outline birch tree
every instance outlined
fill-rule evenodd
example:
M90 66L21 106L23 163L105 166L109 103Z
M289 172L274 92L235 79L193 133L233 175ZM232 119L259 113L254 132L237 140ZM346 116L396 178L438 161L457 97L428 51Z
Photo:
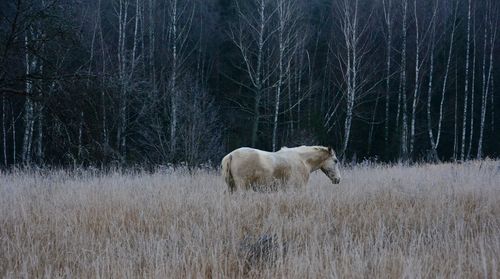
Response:
M177 142L178 100L179 94L177 86L178 68L178 55L177 50L179 41L178 32L178 19L177 0L171 0L171 12L170 17L171 21L170 30L172 38L171 41L171 68L169 89L170 97L170 104L171 108L170 117L171 115L170 124L170 152L175 154Z
M468 99L469 91L469 75L470 39L471 12L471 0L468 0L467 26L466 54L465 77L464 101L463 115L462 120L462 134L461 143L460 160L464 161L465 157L465 144L467 125L466 126L467 120Z
M466 158L469 159L471 158L471 153L474 131L474 107L475 91L475 87L476 65L476 30L475 15L474 15L472 39L473 41L473 48L472 52L473 56L472 69L471 94L471 103L470 108L471 106L470 117L470 124L469 122L470 129L468 145Z
M170 21L169 32L171 37L170 42L170 65L171 63L169 83L168 85L170 98L170 151L172 155L176 154L178 135L179 117L181 108L180 105L180 90L178 82L180 76L184 68L186 62L194 48L189 49L187 44L190 34L195 8L195 4L191 1L183 1L181 6L178 0L170 0Z
M139 37L138 32L140 16L140 3L143 1L135 0L135 12L133 16L132 48L129 47L128 30L128 26L132 19L129 19L129 6L131 6L129 0L119 0L118 5L118 42L117 55L120 90L118 105L119 116L119 123L117 131L117 140L116 140L122 163L126 162L127 150L127 130L129 118L128 114L129 98L130 88L133 82L138 55L137 54L137 49Z
M345 84L346 114L344 122L344 136L340 154L344 156L349 144L355 101L367 92L361 92L364 86L367 82L366 76L362 76L362 66L365 62L366 56L369 51L369 47L367 43L362 41L368 29L369 21L367 17L363 23L360 18L359 1L357 0L353 2L346 0L342 0L339 6L340 27L344 46L345 56L338 55L338 59L343 68L342 73L344 77L343 83Z
M4 166L6 166L8 165L7 156L7 142L6 123L6 107L5 96L2 96L2 140L3 158Z
M436 137L434 137L434 133L431 118L431 111L430 105L432 94L428 94L428 109L427 113L428 121L428 132L431 148L431 153L433 158L438 158L437 149L439 145L441 136L442 124L443 117L444 113L444 104L448 78L452 55L453 51L455 32L457 23L458 1L457 1L454 8L453 17L450 36L446 62L445 71L442 84L437 126Z
M414 3L415 36L415 80L413 93L412 100L411 123L410 128L410 143L409 150L410 156L414 156L415 134L415 130L416 120L417 116L416 113L420 91L420 75L421 69L424 63L424 59L421 58L421 54L422 46L425 41L425 38L428 36L429 30L434 37L435 30L435 23L438 5L435 3L433 8L430 20L429 28L423 30L425 31L421 35L420 29L417 10L417 1L415 0ZM434 40L435 38L431 38Z
M278 75L276 85L275 104L274 109L272 143L272 150L275 151L277 147L278 117L280 113L280 103L284 82L289 79L290 73L291 62L298 47L297 44L298 34L297 23L299 19L296 8L297 4L297 1L281 0L277 0L276 3L277 26L278 58ZM292 86L289 83L288 86Z
M385 26L386 30L386 81L385 104L385 110L384 133L385 151L388 152L389 132L389 111L390 91L391 69L391 63L392 37L392 0L382 0L384 19Z
M402 118L401 136L400 143L400 157L404 160L408 160L408 142L407 137L408 129L407 114L406 79L406 64L407 56L406 58L407 40L407 12L408 0L403 0L403 16L402 35L403 37L401 55L401 63L400 86L398 96L398 106L396 119L399 121L399 115L401 110Z
M488 0L486 9L487 9L485 18L484 31L483 54L483 64L482 68L483 76L483 81L482 79L483 86L481 103L480 122L480 128L478 146L476 157L478 159L482 158L483 154L483 148L484 132L486 112L487 107L488 91L491 85L492 81L492 77L494 57L494 51L498 26L498 18L495 12L492 12L493 9L498 8L492 4L490 0L489 2ZM489 63L487 74L486 73L486 63L487 43L489 43Z
M267 62L266 48L270 47L270 37L272 34L270 25L272 16L275 11L269 6L269 0L253 0L248 3L248 6L243 7L241 2L236 1L236 10L238 21L237 26L232 26L229 30L229 37L238 49L243 61L243 65L240 69L244 71L249 80L249 85L235 80L232 80L253 94L253 107L251 111L253 115L251 133L251 146L255 147L257 141L260 119L261 121L261 102L264 96L265 85L272 76L269 71L265 72L263 63Z
M127 34L127 27L129 22L128 15L129 0L118 0L118 36L117 59L120 91L119 98L119 104L118 108L119 112L119 123L116 135L116 143L120 152L122 163L125 159L126 140L127 112L126 105L127 107L127 94L128 86L126 78L127 68Z
M34 123L34 105L32 100L29 96L25 102L24 127L24 132L22 150L22 162L25 164L31 164L31 152L33 135ZM32 55L29 50L31 46L33 39L32 39L35 35L35 31L33 27L32 27L25 31L24 39L25 55L25 74L26 78L25 85L25 91L28 96L33 95L34 93L33 86L33 81L30 75L36 71L37 63L37 57Z
M419 83L421 62L420 61L420 55L421 43L420 38L418 18L417 9L417 0L414 0L414 10L415 32L415 81L412 102L411 120L410 131L409 156L413 155L414 142L415 136L415 122L416 116L417 96L419 93Z
M432 21L432 30L430 44L431 42L430 51L430 57L429 59L430 63L428 77L427 105L426 107L427 125L429 137L431 140L431 144L432 146L434 141L431 120L431 103L433 86L434 70L435 57L436 39L436 21ZM437 155L435 152L435 149L431 149L434 151L428 155L432 161L438 161Z
M455 59L455 88L454 109L454 121L453 146L453 150L452 161L456 161L458 157L458 126L457 128L458 122L458 74L457 59Z

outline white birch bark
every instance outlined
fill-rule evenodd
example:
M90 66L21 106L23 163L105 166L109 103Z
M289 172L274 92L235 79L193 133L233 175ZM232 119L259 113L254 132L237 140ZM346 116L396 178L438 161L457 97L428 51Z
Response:
M80 161L82 159L83 143L83 130L84 112L82 111L80 111L79 121L78 138L78 146L77 157Z
M400 158L405 161L408 159L408 142L407 135L408 131L407 114L407 109L406 86L406 51L407 29L407 0L403 0L403 31L402 29L403 35L401 62L401 76L400 91L399 93L402 107L401 111L402 117L401 138L400 147L401 154ZM398 114L399 112L400 104L398 104Z
M16 165L17 163L17 147L16 128L16 122L15 118L14 113L11 113L11 119L12 139L12 159L13 165ZM11 112L13 112L13 110L11 107Z
M5 96L2 96L2 142L3 156L4 166L7 166L8 161L7 160L7 142L6 123L6 111L5 100Z
M453 50L454 42L454 38L456 27L456 23L458 7L458 0L455 6L453 19L452 23L452 27L449 44L448 51L447 60L444 77L442 86L441 95L440 101L439 112L435 142L431 146L432 151L437 157L437 149L439 145L441 136L441 131L443 116L443 110L447 85L448 78L451 61ZM432 129L431 132L431 139L432 137Z
M106 69L106 60L105 47L102 22L101 5L102 1L100 0L98 2L98 8L97 15L99 22L99 29L100 41L101 55L102 71L101 75L103 76L101 81L103 85L105 83ZM102 145L106 148L108 148L109 142L108 132L107 127L107 120L106 101L106 97L104 89L102 87L101 92L101 111L102 117L101 124L102 128L101 132L102 140Z
M23 141L22 156L22 160L23 164L31 164L31 148L33 135L34 121L34 106L31 97L33 94L33 82L30 75L36 68L36 57L32 57L29 53L30 43L30 34L32 38L34 36L32 27L25 31L25 68L26 79L25 86L25 90L28 95L26 99L25 106L24 125L25 123Z
M391 14L392 4L392 0L388 0L388 2L386 5L386 0L383 0L382 2L384 10L384 15L385 23L387 31L386 46L386 81L385 104L385 110L384 133L385 151L388 152L389 132L389 120L390 82L391 61L392 39L392 19Z
M484 25L483 46L483 50L482 73L482 81L481 100L480 123L480 127L478 143L478 147L476 157L476 159L482 159L482 146L484 130L486 107L487 98L486 97L487 88L486 83L487 85L486 76L486 64L487 42L487 26L486 19Z
M344 138L341 151L341 156L345 156L346 151L349 143L352 122L353 110L357 83L356 85L357 65L357 42L358 38L357 34L358 16L358 0L355 0L354 5L354 9L351 15L351 9L349 1L344 1L343 6L344 11L343 16L343 31L345 39L347 55L347 62L346 73L347 87L346 110L346 117L344 123Z
M299 17L295 6L296 2L292 0L276 0L277 5L276 10L278 28L277 26L278 58L278 74L276 84L276 89L273 124L272 147L274 152L277 148L277 130L280 111L281 99L282 92L283 92L286 80L290 80L290 62L294 57L297 50L301 51L301 41L297 39L299 35L296 27ZM292 85L288 84L289 88Z
M432 160L438 160L437 155L434 148L435 142L433 134L431 116L431 109L432 91L434 71L434 66L435 44L435 35L436 25L435 21L433 22L431 39L430 56L429 79L428 83L427 104L427 108L426 112L427 118L427 124L428 132L431 148L431 152Z
M235 80L239 85L250 90L253 94L253 108L249 109L252 113L251 136L251 146L255 147L258 137L258 133L261 116L260 108L264 92L264 86L268 81L273 71L265 71L264 66L264 58L270 51L266 51L269 40L266 40L270 32L266 30L270 22L270 15L268 15L267 0L253 0L251 3L243 1L241 3L251 5L256 4L250 8L242 9L240 2L236 1L239 24L239 26L230 29L229 34L230 38L238 49L244 62L244 70L250 81L248 85ZM258 16L251 15L254 11Z
M498 27L498 18L493 19L493 16L491 12L491 5L488 10L489 16L487 16L488 20L489 33L489 42L490 46L489 55L489 66L488 73L486 79L486 83L484 86L485 80L484 81L485 71L484 73L485 65L485 59L483 59L483 82L484 90L482 98L481 113L480 131L477 155L477 159L482 158L483 154L483 146L484 134L485 118L486 114L488 93L491 86L493 82L493 77L492 76L494 64L494 53L496 38ZM486 26L485 29L485 37L484 52L486 52Z
M127 61L126 48L127 36L128 14L128 8L129 4L128 0L119 0L119 14L118 18L119 22L118 39L118 52L117 50L120 82L119 116L119 125L117 131L117 144L120 154L122 163L125 163L126 153L126 123L127 119L126 115L127 111L126 109L127 105L127 90L128 82L126 78L126 69Z
M419 76L420 70L420 45L419 28L417 10L417 0L414 0L415 34L415 48L416 46L415 55L415 79L414 90L412 100L411 122L410 129L409 157L413 156L414 143L415 137L416 108L417 106L417 97L419 93L419 87L420 81L419 83L420 74Z
M473 32L473 47L472 54L473 52L472 72L471 93L471 103L470 108L471 106L470 119L470 124L469 122L470 128L469 139L466 158L469 159L471 158L471 152L473 139L474 129L474 106L475 92L475 88L476 56L476 32L475 21L475 17L474 15Z
M260 0L259 11L260 19L258 33L258 41L257 66L255 80L256 94L255 98L254 107L254 117L252 129L252 134L251 143L252 147L255 147L257 139L258 128L260 119L260 103L262 96L262 63L264 43L264 39L265 17L265 0Z
M36 152L36 160L38 164L42 165L44 160L43 143L43 125L44 117L43 113L44 113L42 104L38 103L36 106L37 115L36 119L37 127L37 138L35 150Z
M453 148L453 154L452 158L455 162L457 159L458 150L457 141L457 133L458 113L458 76L457 61L455 61L455 96L454 115L454 129Z
M149 38L149 56L148 54L149 65L150 81L152 85L153 89L153 91L156 91L156 81L155 58L155 40L156 36L155 31L155 21L154 14L153 10L156 5L156 1L154 0L149 0L149 8L148 12L149 18L148 34Z
M278 63L278 79L276 87L276 91L274 113L273 125L272 142L272 151L276 151L278 118L279 114L280 100L282 87L283 73L283 65L285 57L284 58L285 53L284 38L283 39L284 33L285 24L287 13L286 8L284 1L277 1L278 9L278 50L279 54Z
M176 83L177 81L177 40L178 42L177 33L177 25L178 21L177 16L177 0L172 1L171 21L172 43L171 49L172 53L172 67L170 85L170 98L171 112L170 135L170 152L175 155L176 144L177 146L177 140L178 102L178 95Z
M467 27L466 54L465 77L464 102L463 116L462 120L462 136L461 141L460 160L464 161L465 157L465 142L467 126L466 124L467 122L468 98L469 92L469 75L470 41L470 35L471 13L471 0L468 0L468 6Z

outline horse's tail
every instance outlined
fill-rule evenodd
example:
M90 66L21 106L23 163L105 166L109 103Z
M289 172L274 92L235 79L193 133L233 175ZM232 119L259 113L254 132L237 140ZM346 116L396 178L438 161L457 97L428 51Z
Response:
M229 191L232 192L234 191L236 187L234 179L231 171L231 167L232 155L230 154L223 158L221 165L222 165L222 176L224 177L225 181L229 188Z

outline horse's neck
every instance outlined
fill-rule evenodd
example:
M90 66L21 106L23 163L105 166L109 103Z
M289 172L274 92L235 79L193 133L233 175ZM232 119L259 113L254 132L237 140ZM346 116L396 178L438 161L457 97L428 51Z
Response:
M323 162L324 162L326 156L319 150L311 149L309 150L303 150L299 152L300 157L301 157L305 164L309 167L311 172L318 170Z

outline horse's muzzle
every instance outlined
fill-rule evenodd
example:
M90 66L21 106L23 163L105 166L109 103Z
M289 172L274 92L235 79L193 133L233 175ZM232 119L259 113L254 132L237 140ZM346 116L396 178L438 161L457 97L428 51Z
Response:
M339 178L333 178L332 181L333 184L339 184L341 179Z

